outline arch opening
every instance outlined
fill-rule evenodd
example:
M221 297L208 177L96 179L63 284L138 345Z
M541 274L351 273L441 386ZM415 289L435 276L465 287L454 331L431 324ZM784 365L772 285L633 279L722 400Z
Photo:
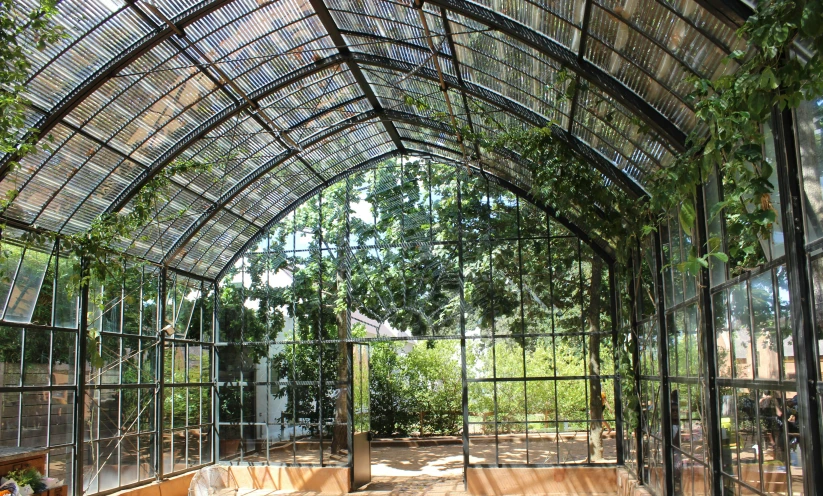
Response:
M610 265L549 215L481 174L468 174L464 168L414 157L387 161L379 166L355 173L317 194L275 225L239 258L220 284L217 343L217 394L232 401L221 404L218 430L227 450L220 455L223 461L342 466L351 464L349 429L356 429L350 389L352 345L371 346L370 429L382 437L449 436L463 446L455 468L581 464L616 464L621 425L616 420L614 340L608 285Z

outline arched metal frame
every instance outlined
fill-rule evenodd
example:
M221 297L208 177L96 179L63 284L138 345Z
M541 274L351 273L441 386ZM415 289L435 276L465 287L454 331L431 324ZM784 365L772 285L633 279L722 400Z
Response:
M400 72L411 72L415 68L401 61L365 54L334 55L319 61L308 68L303 68L262 88L252 96L252 102L239 103L214 116L184 138L144 171L129 187L122 191L108 209L115 212L124 206L138 187L169 163L191 143L205 136L213 129L252 106L254 102L260 101L280 89L291 85L324 69L337 66L347 60L353 60L355 64L386 68ZM634 197L645 197L645 191L623 171L619 171L607 160L589 146L559 127L553 125L554 135L570 144L573 150L603 173L607 178L627 191ZM176 241L170 253L179 251L204 223L217 213L225 202L229 201L244 188L287 159L298 155L298 151L290 150L265 165L234 186L206 211L202 217L188 228L185 235ZM545 119L515 102L476 85L465 83L461 86L457 80L449 80L447 75L447 82L466 94L496 106L502 107L533 125L542 126L548 124ZM390 121L392 117L380 111L372 111L350 118L348 123L341 123L323 131L311 139L301 144L304 149L344 130L348 127L377 116ZM437 75L427 68L419 68L414 76L437 83ZM315 115L311 120L333 110L328 108Z
M268 162L265 166L258 169L223 194L220 199L198 217L168 251L162 262L168 265L173 259L197 233L201 228L233 199L244 190L267 173L290 158L295 156L296 152L284 152ZM371 112L351 119L349 125L353 125L376 116L385 118L389 121L399 121L438 130L447 133L451 131L448 127L439 122L402 112L396 111L382 111L378 112ZM574 139L568 137L560 130L555 127L556 136L562 139ZM341 132L347 129L347 124L336 127L336 132ZM333 183L337 177L322 181L324 186ZM583 235L583 230L576 226L576 234ZM319 140L312 140L306 147L317 142ZM402 154L404 150L399 150L394 154ZM576 141L570 141L571 144L576 144ZM558 217L558 213L552 215ZM457 153L456 149L451 151ZM379 160L383 159L382 155Z
M188 145L208 134L213 129L252 106L252 102L245 102L217 114L188 135L151 165L126 188L109 207L108 211L117 211L124 207L139 188L186 149ZM403 72L415 70L410 65L393 59L362 54L335 56L321 60L308 69L304 68L261 89L251 96L253 102L260 101L278 90L312 75L326 68L336 66L347 60L352 60L354 64L382 67ZM595 167L609 179L635 197L646 196L645 191L634 181L589 146L559 127L553 126L554 135L567 142L576 153ZM472 96L496 106L505 106L506 110L536 126L543 126L548 123L545 119L513 101L475 85L460 86L456 80L451 85ZM218 211L224 201L229 201L246 186L252 184L256 178L261 176L287 159L298 155L298 150L290 150L277 159L269 162L232 188L230 193L224 196L205 213L212 215ZM350 125L365 121L376 116L391 121L390 117L378 109L349 119L349 123L329 128L310 140L301 144L304 149L344 130ZM416 71L415 75L437 83L437 76L429 69L421 68ZM176 241L172 252L181 249L189 239ZM190 234L187 229L186 237L192 237L196 231ZM325 109L318 116L330 111ZM199 227L196 222L193 227Z
M333 65L342 63L349 67L373 110L380 112L380 104L360 70L361 65L372 65L410 72L434 82L436 75L428 67L415 68L399 60L378 57L341 48L340 54L315 63L278 80L249 96L249 101L237 98L232 106L215 115L179 141L127 186L115 199L107 210L116 211L124 207L137 189L178 155L221 123L243 111L251 111L265 95ZM664 136L672 134L671 126L663 122L661 115L615 79L583 59L586 34L584 30L579 52L574 54L532 29L483 7L465 2L451 1L428 3L438 7L448 29L447 13L454 12L484 23L491 29L523 42L580 74L583 79L590 80L645 119L651 119L650 125ZM185 35L185 27L222 7L223 2L211 2L197 5L170 20L168 26L156 25L151 35L143 38L114 60L93 74L41 120L37 127L44 131L60 122L87 96L109 78L164 40ZM460 78L460 67L454 48L454 41L450 31L448 35L452 62L457 69L457 77L443 74L443 84L460 92L464 98L468 94L485 99L521 117L526 116L531 124L542 125L545 119L512 100ZM609 180L633 195L643 196L643 189L623 172L616 171L614 165L566 130L556 128L557 135L562 135ZM333 17L322 2L314 2L316 12L335 44L346 44L343 35L334 22ZM398 147L402 150L402 144L388 119L381 115L381 119ZM578 91L573 96L572 115L577 105ZM228 91L225 84L217 84L222 91ZM464 104L469 121L471 116L468 106ZM676 146L683 136L671 142ZM345 35L356 35L356 32L346 31ZM177 239L176 247L183 244Z
M243 245L217 275L214 280L219 282L234 265L247 251L261 240L271 228L286 217L294 210L329 186L351 175L374 166L379 163L402 154L421 156L429 156L433 154L410 149L403 151L393 151L360 164L336 175L291 203L265 225ZM573 222L546 204L538 200L534 196L506 180L498 177L474 165L469 165L470 169L489 178L514 194L522 198L545 212L578 237L603 259L610 264L614 262L614 255L610 248L602 241L592 237ZM435 160L452 163L457 167L465 167L465 164L457 163L445 156L433 156Z
M468 342L472 340L485 339L478 335L468 336L466 331L467 325L465 317L460 317L459 324L453 322L455 330L459 329L459 333L449 334L450 333L442 334L427 335L426 339L445 341L459 342L461 353L460 365L461 369L462 394L463 440L463 466L477 468L512 467L532 467L539 466L543 467L552 466L568 466L569 462L566 458L561 462L559 448L557 454L557 462L551 461L554 459L547 456L533 456L526 455L525 461L514 462L506 457L495 454L491 464L487 457L486 463L470 463L469 458L469 448L468 431L469 421L467 393L469 384L480 382L495 382L499 380L495 374L490 377L467 377L466 368L466 346ZM245 450L241 449L238 453L230 449L225 452L221 451L220 456L220 460L229 460L232 465L246 466L247 465L255 465L262 462L272 466L289 466L295 463L299 465L303 464L327 466L324 460L327 455L323 447L324 432L323 425L329 425L322 414L316 419L311 418L307 419L304 416L300 416L304 425L321 426L316 432L320 440L320 449L309 455L303 457L299 464L297 461L296 451L292 451L292 457L289 461L288 451L284 457L281 453L276 456L272 456L267 452L264 459L258 455L254 455L246 460L245 456ZM276 343L284 345L294 344L297 345L316 346L320 344L338 344L342 341L336 337L324 337L324 334L317 334L319 329L323 328L322 316L320 321L312 320L312 330L307 337L305 336L299 337L288 334L282 337L279 333L275 336L272 332L258 341L238 340L236 334L231 337L221 337L218 341L217 346L229 348L234 348L242 353L243 347L252 344L263 344ZM421 243L425 245L433 242L439 245L447 245L453 248L452 256L456 257L454 270L461 275L457 276L462 280L464 250L463 246L465 241L460 233L462 232L462 225L461 188L460 184L468 179L461 179L461 177L466 178L463 169L466 165L458 160L446 158L437 158L436 161L440 163L447 162L453 162L454 167L460 169L455 176L457 186L455 190L456 206L456 221L452 219L453 224L449 223L450 227L456 228L456 239L450 236L448 241L432 241L430 230L428 240L421 240ZM622 448L620 443L622 428L622 422L619 416L619 412L622 405L618 407L620 395L619 389L617 386L616 376L611 373L611 369L606 370L599 374L591 373L585 373L581 375L571 374L562 374L546 376L539 376L535 375L527 377L525 375L525 365L524 363L523 381L528 380L538 382L560 380L566 379L573 380L591 380L598 379L609 381L614 380L612 384L615 388L615 402L616 408L615 412L616 438L617 445L616 454L616 459L617 463L622 463ZM241 399L243 396L242 392L244 387L250 387L253 385L262 385L266 379L261 380L259 376L252 378L240 371L232 370L232 368L225 369L227 374L224 380L217 380L217 389L228 386L241 389ZM477 174L482 175L482 180L478 181L481 185L478 191L485 192L485 204L488 208L491 195L489 187L493 184L495 194L499 195L505 190L513 192L520 198L520 194L528 195L515 187L513 191L508 186L504 185L496 178L488 175L483 171L479 169L475 169ZM239 419L223 420L218 417L216 421L219 429L223 427L230 427L236 430L232 434L227 435L243 438L249 434L248 427L255 428L261 427L268 422L247 421L246 419ZM523 203L518 200L516 203L510 203L509 206L517 209L517 235L507 234L501 240L516 242L518 247L516 249L518 260L522 255L520 243L524 238L520 229L521 223L521 210ZM243 256L266 256L267 253L271 253L268 243L264 242L264 237L259 240L255 240L251 245L244 248ZM408 341L422 338L415 336L406 336L398 337L359 338L348 337L341 340L345 343L359 343L373 341ZM321 366L318 382L311 378L301 378L295 381L290 378L286 379L281 378L278 383L283 387L284 383L288 387L289 382L301 386L316 383L328 385L331 381L327 378L324 379L323 367ZM579 261L581 260L581 240L576 238L573 233L569 233L561 231L555 239L559 239L566 240L572 243L573 251L576 251L578 263L576 267L582 271ZM545 337L554 335L554 325L551 326L552 334L537 331L531 332L526 332L525 327L525 321L523 317L523 304L521 301L520 306L521 324L520 328L523 335L535 338L538 337ZM495 340L495 335L499 339L509 339L515 336L518 331L502 331L498 330L498 334L495 334L494 326L492 323L491 332L491 340ZM596 462L589 459L587 454L585 461L578 459L574 462L577 466L581 465L607 466L613 463L609 461ZM552 223L551 214L544 216L547 212L545 209L538 207L536 213L541 213L540 217L542 221L538 223L546 228ZM616 327L612 326L609 330L602 329L597 333L607 339L611 336L612 340L616 338ZM568 335L578 335L583 336L592 335L591 329L584 326L578 331L571 330ZM454 297L460 299L462 309L466 303L463 294L463 284L459 284L456 290L459 295ZM539 235L535 237L529 237L530 240L547 239L552 238L551 231L547 228L544 235ZM349 404L348 415L350 428L355 417L351 407L351 396L348 397ZM241 274L241 278L245 278L244 274L246 263L235 265L235 269ZM603 268L608 267L609 274L613 274L614 265L613 261L606 260ZM324 239L323 228L320 228L317 234L320 247L324 244ZM324 225L322 212L320 217L313 219L318 223L314 225L319 227ZM323 248L314 253L319 257L319 260L323 260L323 252L331 248ZM318 207L322 207L324 201L322 197L318 200L312 201L312 204ZM321 307L325 305L323 302L323 290L318 295L317 302ZM317 411L323 411L322 403L325 395L318 395L318 403L321 405ZM390 168L403 168L403 160L398 164L386 164ZM321 364L328 358L324 358L325 354L321 351L318 355L318 360ZM341 466L341 461L329 461L328 466ZM401 247L407 244L402 242L387 245L393 247ZM358 170L347 171L346 178L350 173L359 172L363 172L368 169L358 169ZM353 460L351 451L349 452L348 461L348 465L352 466ZM348 262L345 262L345 274L351 274ZM323 280L322 272L316 274L322 286ZM610 278L609 288L612 293L615 287ZM501 420L501 424L511 424L516 423L506 420ZM294 250L295 254L298 251L293 244L291 249L286 249L287 252ZM351 368L348 374L349 385L352 380ZM592 257L599 258L595 252L589 252ZM514 377L508 376L502 381L510 381ZM584 279L581 271L579 280L581 284ZM588 425L590 420L587 415L584 423ZM543 424L544 422L531 421L532 424ZM522 274L519 286L523 287ZM351 444L351 430L349 430L349 441ZM253 430L251 436L260 436L259 432L255 435ZM611 299L613 305L615 303L614 294ZM431 172L431 167L429 167L429 177L432 177ZM495 240L494 236L490 235L489 240ZM472 421L475 425L479 422L476 419ZM348 239L348 235L344 235L342 239ZM350 198L349 193L346 193L346 199ZM528 433L525 440L528 446ZM381 246L378 240L375 246ZM569 418L569 422L578 422ZM431 213L431 203L429 203L429 210ZM242 295L243 288L241 284L240 289ZM274 410L280 412L284 412L284 410ZM408 242L414 244L414 240ZM305 252L305 248L299 250ZM484 419L483 424L488 423ZM560 425L556 421L554 425ZM476 173L474 172L468 174L471 175ZM431 181L430 188L433 188ZM431 191L428 196L431 198ZM236 275L238 273L233 273L232 276ZM520 289L522 294L524 289ZM524 394L528 397L524 389ZM237 434L237 429L241 431ZM291 408L286 411L292 411ZM284 418L275 416L275 418ZM378 165L375 170L379 169ZM490 219L487 215L486 219ZM368 241L365 245L369 245ZM244 251L248 248L248 252ZM347 309L347 313L351 311ZM612 311L612 319L614 314ZM295 413L292 417L296 417ZM269 419L273 418L269 415Z
M150 163L134 163L145 168L107 205L110 212L126 208L135 191L176 158L211 138L210 133L245 113L277 144L277 151L212 200L202 199L205 207L164 252L162 271L176 272L187 277L212 282L211 275L193 274L173 265L223 211L249 224L250 237L232 249L230 261L220 268L216 281L276 223L334 182L396 156L414 155L471 169L539 207L572 232L615 268L617 264L609 245L592 234L582 219L575 219L572 212L558 212L530 196L525 186L505 177L505 171L483 167L496 155L482 157L477 148L461 157L459 140L439 137L451 135L449 126L407 108L400 110L385 103L391 99L379 91L380 84L370 77L382 70L460 97L459 117L474 129L483 126L469 104L478 100L530 126L552 125L553 133L602 174L604 182L641 201L648 195L643 187L643 170L628 156L624 165L607 157L599 146L582 140L573 130L577 117L588 112L584 104L586 84L609 97L645 123L670 151L683 150L686 132L622 79L586 57L587 46L598 41L590 31L594 11L614 12L596 0L587 0L578 26L580 39L573 50L508 11L506 15L468 0L426 0L413 7L443 21L443 43L432 57L450 63L453 70L440 72L429 63L422 64L351 49L350 39L368 37L375 43L390 43L423 56L427 54L425 45L337 27L338 13L319 0L310 0L337 52L282 75L247 95L237 94L231 83L214 76L216 71L187 54L194 67L212 80L216 92L223 92L232 103L201 122ZM673 305L666 300L667 271L674 271L665 258L668 234L655 234L655 265L653 296L659 313L645 316L633 300L629 329L637 340L643 325L657 325L655 349L661 360L655 377L638 374L631 379L638 384L657 381L665 399L660 412L663 425L677 423L675 407L667 403L674 389L688 383L700 384L706 402L705 435L710 456L704 461L712 491L719 495L730 476L723 474L723 419L720 409L721 387L797 389L805 494L819 494L823 485L823 449L820 444L820 368L814 304L805 295L814 294L812 264L823 240L807 243L804 232L800 162L793 140L797 125L791 112L775 112L777 166L787 255L752 273L715 285L707 268L700 271L694 299ZM790 318L797 372L794 382L776 384L756 378L740 381L719 377L714 298L734 285L746 285L754 277L783 267L788 275ZM521 44L572 72L578 84L566 109L569 127L554 122L516 97L465 76L471 61L460 61L460 46L450 28L457 16L476 22ZM123 160L134 160L115 145L67 119L84 101L139 58L166 42L186 55L186 28L231 4L226 0L209 0L194 5L163 25L146 16L137 2L129 2L118 11L139 12L152 27L144 36L92 73L49 110L33 104L32 111L40 117L34 125L45 134L59 124ZM335 101L282 131L254 111L267 96L333 68L346 68L360 94ZM265 222L234 209L233 200L264 182L268 174L293 160L318 184L289 198L286 206ZM302 156L336 137L345 137L364 126L382 127L395 149L339 169L317 170L317 164ZM677 377L666 358L675 355L676 345L667 342L680 331L668 319L699 300L704 308L702 346L706 351L700 377ZM696 0L697 4L727 26L736 27L753 11L745 2L734 0ZM662 494L675 494L679 468L672 430L664 428L657 434L668 446L661 454ZM696 242L698 254L707 255L705 242L710 236L706 220L706 193L698 191ZM337 111L358 105L365 106L359 113L314 131L312 127ZM641 481L649 474L644 462L643 430L638 430L635 468ZM729 44L682 14L679 18L728 53ZM89 326L85 310L79 316L78 353L85 354L86 340L80 338ZM641 288L638 252L631 278ZM175 180L180 192L197 195L191 185ZM611 271L612 311L617 312L614 275ZM505 150L495 151L506 160L517 163L518 157ZM84 397L84 382L78 380L76 398ZM80 298L83 311L91 306L87 293ZM82 416L82 402L76 402L75 418ZM297 144L288 143L291 134L303 136ZM621 25L636 28L631 19L621 19ZM637 155L646 153L642 145L634 143ZM82 202L91 200L98 191L93 188ZM0 165L3 172L10 157L5 157ZM411 129L425 133L421 136L409 135ZM76 445L83 444L82 427ZM9 227L20 223L10 218Z
M646 195L645 191L634 181L590 147L558 126L552 126L555 136L567 142L579 156L593 165L610 180L621 187L634 197L642 197ZM243 189L284 161L298 154L292 150L269 162L234 186L215 203L194 223L187 229L186 234L177 240L168 254L172 255L183 248L201 226L201 219L206 222ZM461 85L456 80L450 83L462 92L497 106L506 106L515 115L536 126L543 126L548 123L544 118L508 99L476 85L467 84ZM301 71L293 78L288 78L266 87L253 96L254 101L261 100L278 89L287 86L320 70L340 63L341 55L319 61L310 71ZM402 72L410 72L415 68L397 60L362 54L348 55L356 64L388 68ZM183 141L191 142L206 134L215 127L243 110L247 106L238 106L233 113L226 112L192 133L192 137ZM349 119L352 125L376 116L389 121L401 114L382 111L374 111ZM303 148L308 148L324 139L344 130L348 126L342 124L329 129L314 138L302 144ZM144 174L144 180L148 180L151 170L158 171L173 159L172 154L166 154ZM127 203L130 190L125 190L109 209L116 211ZM437 77L429 68L419 68L415 75L437 83ZM182 151L185 147L181 145L171 149ZM323 113L332 110L326 108Z
M625 106L633 109L664 135L668 137L675 146L683 149L685 145L685 133L674 128L670 122L646 102L598 68L588 63L580 63L579 54L572 53L531 29L515 21L476 4L469 3L464 0L426 0L430 3L461 14L487 24L491 28L507 34L532 45L546 55L564 63L582 76L600 85ZM103 83L163 41L171 39L189 25L228 4L233 0L211 0L194 6L170 20L171 26L159 25L149 34L120 54L85 80L33 126L40 136L45 135L66 117L87 97L99 88ZM319 9L317 13L326 20L334 22L323 2L311 2ZM327 28L331 27L336 32L328 34L345 45L336 26L326 24ZM133 2L128 2L129 7L137 8Z

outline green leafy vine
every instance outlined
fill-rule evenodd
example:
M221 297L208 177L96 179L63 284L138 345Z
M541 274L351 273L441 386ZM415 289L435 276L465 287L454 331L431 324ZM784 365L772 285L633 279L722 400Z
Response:
M740 66L735 72L712 81L704 78L692 78L694 103L697 117L705 126L705 132L691 134L687 152L679 156L672 166L657 172L651 183L652 201L650 208L667 213L680 206L680 222L685 232L690 233L695 221L694 205L696 189L716 170L722 179L724 199L710 208L709 216L713 218L722 212L726 220L726 247L729 255L741 270L764 262L758 240L770 237L774 224L780 221L771 199L775 186L771 179L774 167L763 155L764 137L762 126L770 119L773 110L795 109L803 101L823 96L823 5L818 1L792 0L771 0L759 3L757 10L737 32L748 41L748 51L735 51L728 58L739 62ZM700 260L700 266L708 267L707 260Z
M676 268L693 276L709 266L709 256L731 264L731 272L740 272L766 261L759 241L769 237L778 218L773 202L773 166L764 156L763 126L771 117L773 110L795 109L803 101L823 96L823 4L818 0L767 0L759 3L755 12L736 33L747 42L748 50L731 52L727 62L735 61L740 66L732 73L713 80L694 76L690 81L694 88L690 97L700 124L688 138L686 151L678 156L672 165L656 170L645 184L650 197L645 201L637 201L604 185L600 174L576 155L564 141L553 136L551 123L541 128L525 128L500 121L498 112L476 105L472 110L492 132L473 132L467 127L459 129L459 134L485 151L507 149L515 152L532 165L534 195L562 212L571 212L604 240L616 247L618 260L626 262L634 245L656 230L661 222L675 217L684 231L692 237L697 217L695 206L698 189L716 172L723 186L723 199L710 207L709 221L721 215L725 218L725 250L721 239L714 237L706 240L707 252L699 257L696 244L688 258ZM559 100L570 100L580 84L562 70L556 82L546 87ZM434 111L425 100L408 96L406 102L448 126L451 122L440 112ZM632 343L623 330L620 339L622 356L630 356L626 343ZM630 360L620 362L620 374L633 374ZM636 126L640 133L645 128L638 122Z
M28 38L35 40L35 49L40 50L66 36L63 28L53 23L53 19L57 13L56 4L58 0L42 0L37 7L27 12L21 12L15 9L15 2L0 2L0 154L11 157L6 167L6 176L19 168L19 160L38 149L39 134L37 130L28 125L26 117L30 102L25 96L25 87L31 68L31 63L28 53L31 48L22 41ZM17 195L17 190L13 188L8 191L0 201L0 214L6 211Z

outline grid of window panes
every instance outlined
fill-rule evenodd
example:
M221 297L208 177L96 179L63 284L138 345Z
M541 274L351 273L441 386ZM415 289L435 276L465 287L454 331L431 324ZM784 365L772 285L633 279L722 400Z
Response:
M463 246L468 305L466 330L468 399L470 463L480 465L616 462L617 456L614 398L615 393L612 330L609 311L607 266L564 229L550 220L545 213L494 183L470 176L463 181L462 200L464 215ZM469 221L466 212L479 213Z
M657 265L651 240L647 240L641 247L634 276L638 283L634 283L636 290L635 306L638 320L636 329L639 365L639 380L640 386L637 392L639 405L638 411L642 462L640 473L643 482L656 494L663 493L664 475L664 462L662 424L662 395L659 353L659 323L657 311L658 305L656 296L658 285L654 276Z
M329 249L321 235L319 210L323 198L319 195L312 198L272 229L256 248L243 256L237 266L221 283L218 309L217 394L220 407L218 415L219 460L276 464L337 465L348 463L348 352L347 346L348 324L343 323L343 340L338 343L338 324L334 310L335 296L327 293L336 281L330 273ZM338 399L343 405L342 417L335 410Z
M708 343L715 346L717 379L717 410L720 421L720 463L723 476L722 485L728 491L761 494L803 494L804 465L800 442L794 337L789 313L790 296L782 227L780 190L778 186L776 141L770 124L764 126L764 158L774 167L770 179L774 187L770 200L775 210L777 220L768 239L759 240L767 263L756 270L746 271L736 277L729 277L730 266L711 260L711 292L714 334ZM708 221L709 235L724 239L726 218L718 216ZM705 188L709 207L721 197L722 189L714 177Z
M634 269L637 257L633 256L632 264L616 267L615 281L617 285L615 289L617 324L618 329L617 344L617 350L626 350L626 357L616 353L616 370L619 374L620 402L622 406L622 432L624 462L632 475L640 473L638 469L638 433L640 429L640 402L637 394L640 362L637 358L639 352L634 325L637 316L635 312L635 301L638 295L633 285L634 279Z
M73 426L75 422L76 362L78 315L78 297L67 292L66 283L76 269L76 260L60 250L59 245L51 241L43 243L20 241L30 234L7 226L2 233L2 277L0 281L0 415L0 445L7 451L42 449L47 451L45 474L71 485L74 478L72 467L74 448Z
M802 492L803 465L800 455L792 339L788 313L788 285L785 267L777 260L766 269L724 282L725 278L713 277L718 282L712 290L717 363L723 485L730 491L749 491L760 494ZM673 464L674 470L672 479L675 490L684 494L704 494L708 490L707 449L703 420L705 406L698 328L698 315L694 277L681 269L691 247L688 237L675 221L662 231L664 296L666 304L666 342L659 343L657 315L641 322L638 329L641 365L641 421L644 443L644 481L657 494L664 492L663 441L661 429L672 429ZM666 346L670 393L669 401L661 401L659 348ZM672 426L662 426L662 408L668 408Z
M165 316L162 329L164 350L163 365L163 457L164 475L176 473L212 462L212 415L213 405L212 368L213 345L212 334L214 314L214 295L211 283L191 279L171 273L167 275L166 289Z
M639 323L637 328L641 377L640 398L640 419L643 442L643 480L655 494L665 492L664 429L671 429L673 473L670 478L675 491L684 494L704 494L709 490L708 449L703 417L707 408L716 408L720 419L720 454L724 487L733 493L780 494L802 493L804 472L798 416L793 336L789 312L788 277L785 263L782 228L776 224L771 236L760 241L767 263L760 268L729 279L727 264L717 259L709 258L714 336L708 340L716 348L718 405L706 405L703 371L700 316L697 299L699 287L689 268L695 261L691 236L682 229L678 216L674 215L660 230L663 287L658 289L654 281L655 268L652 246L643 246L637 299ZM705 187L707 211L723 196L717 179L711 179ZM707 220L708 234L723 240L725 224L722 214ZM765 126L765 158L773 165L777 160L771 128ZM660 291L665 310L665 333L660 332L655 300ZM664 372L668 377L669 399L662 398L661 376ZM779 194L776 187L772 199L780 220ZM666 352L669 361L663 365L658 354ZM668 415L671 425L663 426L664 412ZM771 179L777 185L776 172Z
M800 455L793 344L791 327L789 323L789 299L786 266L780 265L737 279L713 289L714 328L716 336L719 410L721 422L721 451L724 486L731 490L764 493L803 493L803 461Z
M673 457L673 488L679 493L686 495L704 494L709 484L702 406L704 402L702 383L702 369L699 353L698 319L696 278L687 268L694 249L691 235L683 230L677 217L671 217L666 228L661 228L664 291L665 295L667 341L663 344L667 347L668 363L668 375L670 379L670 401L660 407L668 408L671 421Z
M88 356L76 357L80 316L78 278L81 265L75 257L60 250L60 240L44 241L26 232L7 227L3 233L3 280L0 284L2 315L0 322L3 346L0 393L0 445L14 449L45 449L48 454L45 474L74 488L73 483L80 476L85 493L104 493L155 479L161 455L166 464L165 475L211 463L211 376L209 372L211 349L211 308L202 308L201 299L208 287L198 282L196 288L173 276L168 300L166 377L158 374L158 304L160 270L143 264L112 270L104 280L92 280L89 287ZM159 380L169 383L165 404L167 440L165 450L158 450L156 393ZM74 467L75 426L84 425L83 467ZM180 390L189 418L178 416ZM78 385L77 370L81 363L86 374ZM79 388L86 393L81 405L75 401ZM178 330L183 318L189 330ZM174 440L182 434L183 441Z
M159 272L156 268L128 267L121 273L113 270L104 281L92 281L89 288L90 312L89 328L99 332L100 340L90 340L89 363L86 368L86 397L84 401L83 413L87 425L83 473L85 491L92 493L113 490L122 485L155 478L158 453L156 449L156 426L157 348ZM95 365L94 354L100 355L100 363Z
M416 434L469 432L469 464L476 465L617 462L613 341L608 292L608 268L591 250L543 211L519 199L491 178L448 164L401 157L353 174L305 203L268 232L221 283L218 317L218 378L220 459L229 461L336 465L348 463L347 435L351 416L363 406L347 404L351 351L346 342L374 343L373 357L396 345L401 353L442 354L447 364L438 391L449 399L433 408L414 412ZM371 429L391 431L390 410L375 393L381 369L371 368ZM594 435L601 437L602 452L589 453L589 443ZM463 417L461 397L464 386L468 391L467 418ZM562 269L562 283L555 285L552 266Z

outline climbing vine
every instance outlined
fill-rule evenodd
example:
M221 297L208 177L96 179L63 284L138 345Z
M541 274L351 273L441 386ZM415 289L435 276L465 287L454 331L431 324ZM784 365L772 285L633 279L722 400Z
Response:
M723 213L727 226L726 254L720 250L720 240L709 240L709 254L698 258L695 250L679 269L696 274L701 267L708 267L708 257L713 256L725 262L731 257L735 266L744 269L764 262L759 240L769 236L777 218L771 199L774 187L771 181L773 166L764 158L762 125L768 121L774 108L781 110L796 108L802 101L823 95L823 5L820 1L792 0L770 0L759 3L757 10L737 32L748 41L748 50L731 52L727 62L736 61L740 66L734 73L712 80L693 76L691 98L700 126L688 137L686 152L678 155L672 165L653 172L645 185L650 198L639 202L603 184L601 174L573 152L567 143L552 133L552 121L540 128L524 128L500 122L495 111L476 104L472 110L493 132L474 132L465 125L458 134L486 151L505 149L513 151L533 167L533 194L562 211L571 211L596 233L617 248L618 259L625 261L634 242L656 230L660 222L671 217L677 218L685 232L691 236L696 218L695 205L697 189L716 171L723 180L724 199L710 208L711 219ZM577 85L563 70L550 88L561 101L571 99ZM450 126L450 120L441 112L435 112L424 99L409 97L405 101Z
M823 96L823 3L818 0L767 0L758 3L756 11L736 33L747 40L748 50L731 52L726 63L736 62L739 66L733 73L712 80L693 76L691 98L699 125L687 140L687 150L678 156L672 165L653 172L645 185L650 197L641 202L604 185L601 174L575 154L565 141L554 136L551 122L541 128L523 128L499 122L494 111L476 105L472 110L493 132L474 132L466 126L456 134L477 145L481 151L512 150L532 166L533 195L562 212L571 212L602 238L616 247L618 260L626 262L637 241L645 238L662 223L675 218L688 236L692 237L697 217L695 206L697 190L716 172L721 181L724 199L709 207L709 221L721 215L725 218L725 252L719 238L707 239L707 254L698 256L696 243L687 258L675 269L694 275L709 267L709 256L729 263L733 274L761 264L766 261L759 241L768 238L779 219L773 203L773 166L763 155L764 140L763 125L768 122L774 110L795 109L803 101ZM552 89L560 100L571 99L577 85L563 71ZM449 126L451 121L420 99L407 97L407 102ZM619 335L623 356L628 357L636 340L625 334L631 331L630 326ZM621 377L633 377L632 360L626 359L619 363ZM625 398L634 399L633 384L626 383Z
M748 51L734 51L728 58L741 64L734 73L715 79L691 78L694 90L691 96L698 120L705 124L704 131L693 133L689 138L689 147L671 166L656 172L649 186L652 199L649 205L651 211L670 212L679 207L681 226L690 234L696 218L694 207L696 189L716 170L722 179L724 199L710 208L711 218L723 212L726 220L726 245L729 255L741 270L764 262L758 241L769 236L777 219L771 196L775 186L771 181L773 166L764 158L762 125L768 121L774 109L794 109L803 101L823 95L823 4L814 0L771 0L758 3L757 10L737 32L748 41ZM698 260L699 266L708 267L708 261ZM698 266L688 267L695 273Z
M56 0L42 0L39 6L26 13L15 10L15 2L4 1L0 3L0 153L9 157L4 178L18 167L21 158L47 145L38 145L39 135L27 122L28 107L30 103L24 92L31 68L28 52L31 48L26 44L26 40L34 40L36 49L41 50L65 36L63 29L52 22L57 13ZM0 213L6 211L17 195L17 189L11 188L0 201Z

